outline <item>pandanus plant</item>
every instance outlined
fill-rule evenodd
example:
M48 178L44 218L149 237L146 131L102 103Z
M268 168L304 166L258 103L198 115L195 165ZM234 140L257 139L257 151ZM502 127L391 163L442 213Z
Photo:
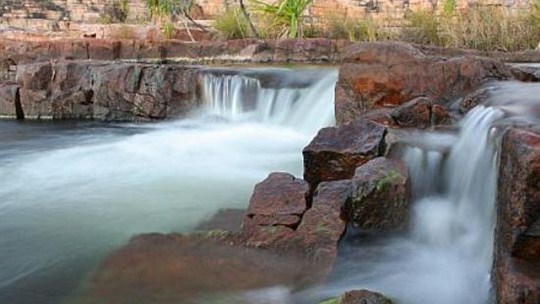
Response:
M265 3L259 0L250 0L255 10L261 14L270 16L272 19L271 27L276 27L280 29L282 37L293 38L299 38L303 37L303 26L306 9L312 4L313 0L279 0L272 4Z

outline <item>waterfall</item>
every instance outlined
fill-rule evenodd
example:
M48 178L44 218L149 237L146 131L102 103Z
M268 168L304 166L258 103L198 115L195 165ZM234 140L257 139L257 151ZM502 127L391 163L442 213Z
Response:
M318 72L319 76L300 87L294 82L294 76L302 78L302 72L291 70L282 70L281 74L274 72L263 76L267 78L288 76L292 80L280 79L282 83L276 87L265 87L260 79L249 75L218 75L210 73L204 74L202 78L203 96L207 114L213 114L234 121L254 121L291 127L306 133L314 134L322 127L335 124L334 115L334 106L331 102L334 98L334 87L337 80L337 70Z
M497 160L500 137L507 124L524 123L538 123L540 102L533 92L539 92L540 86L536 84L521 84L510 82L492 84L491 94L485 104L474 107L458 124L459 130L457 134L438 132L428 132L415 134L402 150L401 158L408 166L412 184L413 199L412 206L412 228L407 235L360 241L358 245L346 245L341 249L342 257L337 266L334 280L324 291L320 292L322 298L353 289L366 288L380 291L404 304L426 304L430 303L449 304L482 304L491 302L491 274L494 240L496 185L498 167Z

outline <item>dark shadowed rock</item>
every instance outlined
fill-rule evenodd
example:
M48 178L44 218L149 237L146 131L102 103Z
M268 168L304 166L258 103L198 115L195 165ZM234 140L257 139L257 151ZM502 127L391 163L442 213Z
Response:
M497 303L538 303L540 299L540 231L539 227L540 219L540 135L526 130L512 128L505 132L502 140L499 171L497 203L497 216L494 277L497 294Z
M407 225L409 214L410 186L408 171L406 167L401 161L382 157L379 157L368 162L357 169L352 180L352 198L349 212L351 220L354 226L362 230L371 231L388 231L397 230L403 228Z
M340 70L338 82L336 86L336 117L338 124L342 124L353 121L362 114L374 109L384 107L396 107L414 98L422 96L428 97L437 104L446 105L457 97L462 96L488 81L493 80L515 79L509 67L502 63L493 59L468 55L453 57L446 57L425 53L417 47L402 43L379 42L381 43L359 43L352 45L345 49Z
M0 83L0 116L4 116L13 117L20 119L24 119L24 115L20 102L20 87L18 84L5 82L6 83Z
M337 127L322 128L309 145L305 147L303 151L304 165L304 179L309 182L312 190L314 190L320 182L347 179L353 177L355 168L378 156L384 151L384 143L385 127L379 124L363 119L361 119L345 125Z

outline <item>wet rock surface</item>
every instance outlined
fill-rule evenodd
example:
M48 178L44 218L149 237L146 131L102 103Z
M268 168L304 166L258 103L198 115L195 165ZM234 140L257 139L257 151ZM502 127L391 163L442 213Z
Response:
M490 58L467 55L455 56L445 56L425 53L419 48L408 44L400 43L379 42L381 43L360 43L349 46L344 51L338 82L336 86L336 117L338 124L343 124L354 120L361 115L373 109L398 106L417 97L426 97L431 99L435 104L446 105L452 100L473 90L482 84L492 80L501 80L514 79L514 75L508 66L499 61Z
M365 119L358 120L342 126L321 129L309 145L305 147L303 151L304 163L304 179L310 184L311 189L315 189L320 182L347 179L353 177L355 168L378 156L384 151L384 142L385 128L384 126Z
M392 304L393 302L380 293L367 290L353 290L347 292L341 296L323 301L317 304Z
M402 229L407 225L409 217L410 183L407 167L401 161L382 157L378 157L357 168L352 179L352 198L349 213L350 219L354 226L361 230L382 232Z
M540 188L540 134L528 130L512 128L505 132L502 140L498 184L498 197L494 275L497 299L497 303L538 303L540 299Z

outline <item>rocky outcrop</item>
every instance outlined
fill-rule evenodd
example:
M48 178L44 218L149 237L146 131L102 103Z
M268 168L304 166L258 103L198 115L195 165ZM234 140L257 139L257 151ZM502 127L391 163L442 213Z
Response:
M119 121L146 120L161 119L173 116L181 116L186 114L197 106L196 93L197 84L196 77L196 69L189 67L166 65L128 63L109 65L105 62L60 61L29 64L20 66L17 75L17 80L20 84L20 97L21 109L26 118L67 119L89 119Z
M13 117L19 119L24 119L24 115L21 104L20 99L20 87L18 84L6 82L7 83L0 83L0 116Z
M380 157L372 160L357 168L352 180L352 199L348 211L350 220L354 226L364 231L375 231L380 232L398 230L405 227L409 218L410 182L407 167L401 161Z
M378 156L384 151L384 144L385 127L381 125L367 120L362 119L337 127L322 128L309 145L305 147L303 151L304 163L304 178L310 185L313 191L320 182L349 179L354 175L354 172L357 167Z
M399 106L390 112L390 116L393 120L396 126L407 128L426 128L430 126L449 124L451 120L447 111L442 107L436 104L433 104L432 100L426 97L418 97Z
M529 131L511 128L503 136L501 147L497 202L497 219L495 253L494 276L496 291L497 303L503 304L518 303L531 304L540 302L540 134Z
M262 63L269 62L276 63L299 62L317 63L336 62L340 59L339 53L350 43L343 41L339 41L320 38L296 40L264 40L250 39L223 41L191 43L172 40L142 40L120 39L42 39L20 40L0 38L0 54L2 58L9 59L18 64L52 59L93 60L146 59L173 59L178 62L191 63Z
M418 97L426 97L439 105L447 105L450 101L471 91L487 81L498 80L514 79L514 75L509 67L499 61L493 59L468 55L456 57L446 57L425 53L418 48L407 44L382 42L380 43L360 43L352 45L345 49L340 70L338 82L336 86L336 117L338 124L342 124L353 121L363 114L377 108L392 108Z

